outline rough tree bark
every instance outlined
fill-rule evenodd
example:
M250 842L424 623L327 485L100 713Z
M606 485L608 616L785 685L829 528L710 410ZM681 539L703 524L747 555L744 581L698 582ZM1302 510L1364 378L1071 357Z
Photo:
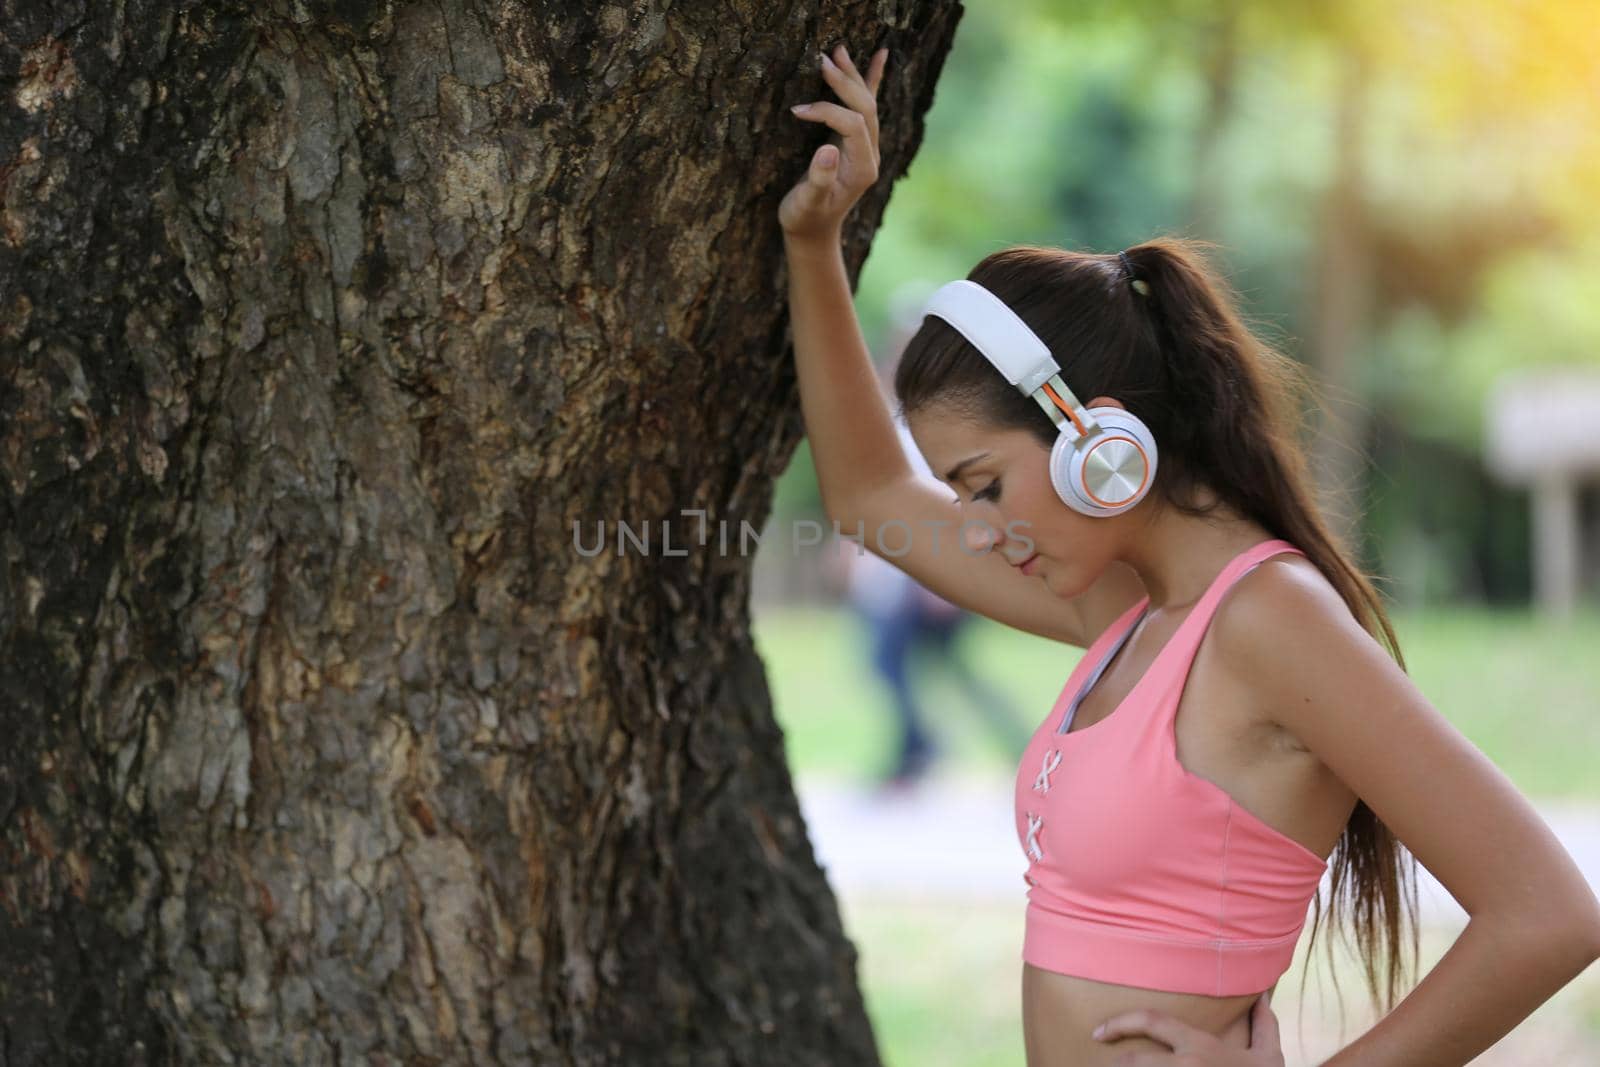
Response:
M789 103L830 98L814 55L843 38L860 57L886 42L895 56L883 96L883 177L851 220L847 260L858 270L894 179L910 160L961 10L957 4L716 4L261 3L11 2L0 6L0 1027L1 1064L868 1064L877 1059L835 902L807 839L748 625L751 556L714 550L717 527L759 529L801 430L786 325L777 201L802 173L818 131L786 120ZM575 550L576 521L611 531L599 556ZM613 534L618 520L652 529L649 554Z

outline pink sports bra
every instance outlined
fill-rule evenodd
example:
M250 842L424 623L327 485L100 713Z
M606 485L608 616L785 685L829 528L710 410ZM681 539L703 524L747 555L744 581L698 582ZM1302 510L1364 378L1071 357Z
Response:
M1289 966L1314 893L1328 862L1237 804L1222 787L1189 771L1176 759L1175 714L1194 655L1220 600L1239 577L1270 556L1301 550L1278 538L1243 551L1222 569L1123 701L1105 719L1068 734L1077 706L1144 616L1149 597L1132 606L1087 649L1023 756L1016 784L1015 829L1029 861L1023 960L1045 970L1143 988L1220 996L1255 993L1269 988Z

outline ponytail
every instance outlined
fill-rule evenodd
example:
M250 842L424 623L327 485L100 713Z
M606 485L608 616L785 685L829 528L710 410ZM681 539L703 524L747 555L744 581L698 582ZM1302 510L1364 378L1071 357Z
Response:
M1405 671L1405 661L1383 603L1368 576L1352 562L1350 546L1340 544L1317 509L1304 449L1304 414L1317 391L1299 363L1254 336L1236 310L1234 300L1203 255L1204 241L1163 238L1130 249L1128 255L1150 286L1148 310L1175 394L1194 404L1187 417L1173 420L1172 427L1188 429L1190 440L1162 453L1164 471L1174 450L1180 457L1176 477L1191 486L1201 478L1234 508L1303 550L1338 592L1357 620ZM1367 986L1374 1003L1387 1012L1408 982L1402 956L1403 931L1408 929L1412 974L1417 953L1415 860L1388 828L1359 798L1331 859L1330 893L1366 963ZM1322 889L1318 888L1310 942L1314 945L1323 914ZM1387 961L1381 984L1377 957Z

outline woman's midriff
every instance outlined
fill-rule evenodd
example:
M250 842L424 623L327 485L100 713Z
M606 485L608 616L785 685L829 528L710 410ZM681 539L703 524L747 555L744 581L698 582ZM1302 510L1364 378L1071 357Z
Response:
M1250 1039L1249 1013L1259 994L1220 997L1166 992L1095 981L1048 971L1024 962L1022 984L1023 1024L1028 1067L1094 1067L1112 1064L1118 1054L1129 1051L1169 1051L1169 1046L1149 1038L1131 1037L1113 1042L1101 1042L1090 1036L1095 1026L1115 1015L1142 1008L1157 1011L1217 1035L1227 1047L1248 1048Z

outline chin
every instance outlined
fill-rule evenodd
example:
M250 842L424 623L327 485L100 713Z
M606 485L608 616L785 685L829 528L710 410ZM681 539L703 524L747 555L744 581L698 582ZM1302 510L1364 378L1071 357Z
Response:
M1051 572L1042 572L1039 576L1054 594L1064 599L1072 599L1088 591L1093 586L1092 582L1077 588L1063 589L1060 582L1051 580L1053 576Z
M1045 567L1036 572L1035 576L1054 594L1059 597L1068 598L1077 594L1062 591L1060 583L1053 568Z

